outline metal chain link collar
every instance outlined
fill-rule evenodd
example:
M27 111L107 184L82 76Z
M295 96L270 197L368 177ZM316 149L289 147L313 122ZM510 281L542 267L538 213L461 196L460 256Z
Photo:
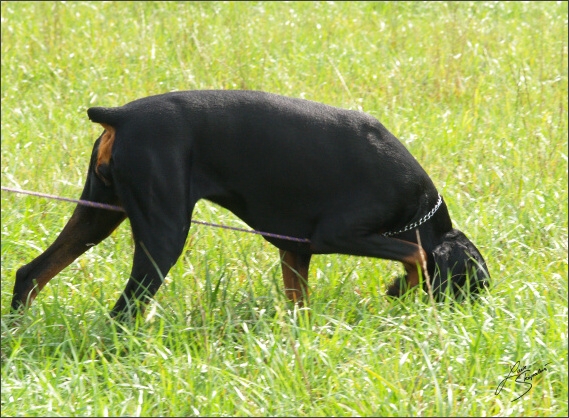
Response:
M412 223L397 231L388 232L381 234L386 237L397 235L416 228L423 224L431 218L436 212L442 204L442 198L440 194L438 196L438 200L436 204L431 211L417 221Z

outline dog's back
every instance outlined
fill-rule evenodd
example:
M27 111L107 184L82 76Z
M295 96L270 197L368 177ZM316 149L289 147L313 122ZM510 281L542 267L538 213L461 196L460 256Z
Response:
M168 154L168 149L175 149L175 155L157 160L163 167L148 168L158 172L185 164L174 162L179 159L190 160L192 200L206 198L226 207L254 228L287 229L286 224L299 236L310 236L316 219L327 211L348 212L366 206L371 208L390 202L377 226L378 230L386 229L401 219L409 218L436 200L437 192L429 177L403 145L376 119L362 112L341 109L306 100L253 91L183 91L147 97L117 108L91 108L88 112L92 121L113 125L118 132L113 154L115 164L127 164L135 148L137 153Z

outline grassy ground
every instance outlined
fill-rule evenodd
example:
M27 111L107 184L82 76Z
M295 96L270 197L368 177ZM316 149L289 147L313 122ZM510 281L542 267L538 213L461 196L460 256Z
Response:
M81 192L91 148L100 130L86 119L86 107L119 105L142 96L180 89L258 89L365 111L377 117L405 144L428 171L448 203L454 223L474 241L486 257L494 282L491 290L477 306L430 306L417 292L398 302L383 297L385 285L402 270L396 263L346 256L316 256L311 269L311 313L292 311L283 298L277 251L259 237L193 225L187 247L144 322L118 335L106 314L120 293L129 274L132 245L128 223L65 270L45 288L17 328L8 315L15 270L38 255L55 238L73 210L72 205L2 192L2 384L1 397L2 415L59 416L96 415L279 415L508 415L567 416L567 3L427 3L294 3L179 3L1 2L2 184L76 198ZM195 212L195 219L240 226L240 221L222 209L202 201ZM533 378L531 390L515 402L527 386L508 379L500 393L496 391L517 360L532 372L547 368Z

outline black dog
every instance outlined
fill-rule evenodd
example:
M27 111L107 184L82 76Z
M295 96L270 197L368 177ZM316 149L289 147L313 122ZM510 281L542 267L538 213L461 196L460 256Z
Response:
M30 303L41 289L59 272L89 248L106 238L127 216L130 220L135 243L132 272L125 290L112 310L112 315L136 314L159 289L164 278L181 253L188 234L193 208L199 199L205 198L230 210L254 229L289 236L310 239L307 244L276 238L265 238L280 249L286 295L300 304L307 296L307 276L311 254L340 253L401 261L408 273L389 287L388 295L397 296L420 283L421 272L435 297L445 294L474 293L488 284L489 273L481 254L462 232L453 229L446 205L427 174L402 144L376 119L364 113L340 109L313 102L254 91L186 91L147 97L116 108L90 107L88 114L91 120L101 124L105 130L95 143L81 199L123 206L125 213L77 205L71 218L55 242L42 254L17 272L12 303L14 311Z

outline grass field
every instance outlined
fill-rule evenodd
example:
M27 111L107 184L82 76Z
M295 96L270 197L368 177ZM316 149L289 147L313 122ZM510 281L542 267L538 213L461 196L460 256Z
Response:
M290 308L283 296L277 250L257 236L193 225L186 247L144 320L120 334L107 316L128 278L133 247L128 222L66 269L45 288L17 327L8 312L15 270L38 255L54 240L74 209L71 204L2 192L2 243L1 416L157 416L218 415L303 416L327 415L430 416L567 416L567 290L567 133L567 2L433 3L231 2L193 3L1 2L2 185L76 198L81 194L92 144L101 131L86 118L87 107L120 105L146 95L185 89L255 89L309 99L373 114L406 145L425 168L447 201L454 224L473 240L486 258L494 284L477 305L430 305L419 291L395 302L383 297L386 285L403 270L399 264L381 260L333 255L315 257L311 269L311 314ZM243 227L242 223L226 210L200 201L193 219ZM525 385L506 378L517 361L537 374L527 394Z

